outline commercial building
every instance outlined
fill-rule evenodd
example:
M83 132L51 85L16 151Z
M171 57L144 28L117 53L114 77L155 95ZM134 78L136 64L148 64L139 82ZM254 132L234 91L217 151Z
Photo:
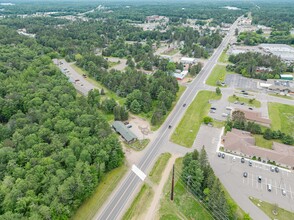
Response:
M136 140L137 140L137 136L131 131L120 121L114 121L112 125L113 129L122 136L123 139L128 143L130 143Z
M261 112L260 112L249 110L240 109L236 108L235 111L239 111L243 112L246 119L250 121L255 122L264 126L270 127L271 123L271 120L266 118L262 117Z
M189 73L187 72L189 71L185 70L179 73L176 72L174 74L173 72L173 76L177 78L179 80L185 79L183 78Z
M280 57L281 60L288 64L293 63L294 63L294 48L288 45L284 44L260 44L259 47L265 51L267 53L273 54L274 55L278 57Z
M255 146L255 139L253 135L249 132L244 131L236 129L232 129L232 131L227 133L222 139L222 143L225 151L232 153L237 154L241 156L252 158L254 157L259 158L263 161L267 162L269 161L274 162L279 165L290 168L290 169L294 169L294 150L293 146L290 146L274 142L273 143L272 150L258 147L259 146Z
M195 64L196 60L195 58L183 57L182 57L180 61L182 64Z
M289 94L294 93L294 82L289 80L281 80L269 79L265 82L267 83L259 83L258 87L259 86L261 88L266 89L269 91L275 92L276 93L280 93Z

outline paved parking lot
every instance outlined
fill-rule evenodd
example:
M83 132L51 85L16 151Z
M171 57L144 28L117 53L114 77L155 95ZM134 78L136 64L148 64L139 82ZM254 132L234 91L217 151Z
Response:
M257 90L257 81L259 80L247 78L242 76L239 74L227 74L226 76L225 83L231 88L240 88L250 90Z
M218 169L220 169L215 172L220 172L220 175L225 177L227 181L228 179L233 182L234 182L233 186L235 190L247 197L251 196L271 203L277 203L281 207L285 209L294 212L294 173L287 170L280 168L278 173L270 170L271 165L262 163L257 161L252 161L252 166L249 166L248 159L245 159L245 163L241 163L241 158L233 155L225 154L226 155L224 159L220 158L215 154L215 164L218 164ZM269 183L271 186L271 192L269 192L267 186ZM282 195L282 189L286 190L286 195ZM244 172L247 172L248 176L246 177L243 176ZM258 182L258 177L261 176L261 183Z

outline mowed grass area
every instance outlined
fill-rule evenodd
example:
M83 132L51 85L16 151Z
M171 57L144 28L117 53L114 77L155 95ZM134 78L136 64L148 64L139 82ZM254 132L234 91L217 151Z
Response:
M280 97L278 98L283 98L291 100L293 100L293 97L291 96L282 95L276 94L268 94L271 96Z
M267 202L263 201L260 202L260 200L255 198L250 198L251 201L258 207L267 215L272 219L289 220L293 220L294 218L294 213L278 207L277 210L277 215L274 215L272 211L274 210L274 204L271 204ZM259 204L260 206L257 205Z
M187 147L192 147L192 146L204 117L208 114L211 105L208 100L217 100L221 98L222 97L218 95L214 92L210 91L200 91L185 113L184 117L182 119L177 127L171 137L171 141L177 144Z
M263 138L263 135L259 135L255 134L254 136L256 144L256 146L257 146L264 148L272 150L270 149L272 149L273 141L274 140L267 140Z
M294 105L289 105L277 103L268 103L269 116L272 121L271 126L273 130L280 130L285 133L289 135L294 136Z
M144 215L147 211L150 206L151 203L154 195L154 192L151 186L147 185L147 183L145 183L140 190L138 194L135 198L130 207L126 212L123 217L123 220L136 219L143 219ZM157 160L151 171L149 175L149 179L154 183L155 183L157 186L160 181L162 173L164 170L171 155L170 153L164 153L160 155L160 156Z
M91 220L99 209L104 203L115 188L124 175L127 171L127 167L124 163L123 165L107 173L99 184L92 196L87 199L79 208L72 218L70 219L75 220L79 220L81 219L86 220Z
M171 172L167 183L165 184L163 192L163 197L160 202L160 208L156 219L167 220L190 219L199 219L212 220L213 218L209 213L196 199L196 198L187 191L182 181L177 178L177 174L175 177L174 201L170 201L171 179ZM182 165L182 158L178 158L175 163L176 170L181 173Z
M169 52L163 53L161 54L163 55L167 55L172 56L179 52L179 50L175 49L170 50Z
M100 83L98 82L92 77L88 74L88 72L80 68L74 64L69 65L78 73L81 75L85 74L86 76L87 74L87 78L84 79L86 80L90 83L97 87L97 88L101 90L103 88L105 92L105 96L104 97L112 98L117 101L120 105L123 105L125 101L125 98L120 97L113 92L108 89ZM103 96L100 97L103 98Z
M141 151L142 150L149 144L150 140L151 139L145 139L141 140L137 140L133 143L128 143L130 144L126 143L125 145L127 145L125 146L131 148L137 151Z
M149 174L149 179L153 182L157 184L159 184L159 183L161 179L161 175L168 162L169 158L170 160L171 154L169 153L164 153L160 155L160 156L154 165L150 173Z
M132 203L131 206L124 215L122 219L125 220L135 219L139 219L143 217L142 216L148 208L150 206L154 193L151 187L146 184L144 184L136 197Z
M165 120L173 109L176 104L186 89L186 87L181 85L179 85L179 90L176 95L176 99L172 104L172 106L170 110L166 112L168 113L164 116L163 117L162 121L157 125L153 126L151 126L151 130L154 131L156 131L159 127L160 129L160 127ZM145 118L148 118L150 122L151 120L151 119L153 112L151 112L151 114L147 116L143 114L141 115Z
M217 86L217 82L219 81L222 82L224 81L227 74L231 74L234 72L228 72L225 65L221 65L217 64L213 69L211 73L207 79L206 82L207 85L213 86Z
M252 100L251 102L249 98L246 98L238 96L230 96L228 99L228 100L230 103L234 103L236 101L240 102L241 104L242 102L249 106L254 106L252 107L260 108L261 106L261 102L257 100L253 99Z
M228 51L226 50L224 50L219 58L219 60L218 61L222 63L228 63L228 62L229 54L228 56L226 52Z

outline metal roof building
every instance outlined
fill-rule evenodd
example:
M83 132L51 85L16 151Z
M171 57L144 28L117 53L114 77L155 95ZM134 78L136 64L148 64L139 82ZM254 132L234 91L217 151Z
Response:
M137 140L137 136L131 131L120 121L114 121L112 125L112 126L116 132L120 134L125 140L125 141L129 143L135 140Z

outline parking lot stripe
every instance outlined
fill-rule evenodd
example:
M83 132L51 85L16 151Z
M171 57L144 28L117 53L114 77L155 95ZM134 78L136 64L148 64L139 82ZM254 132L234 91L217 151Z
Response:
M253 184L254 174L252 174L252 186L253 188Z
M275 186L276 194L277 196L277 188L276 179L275 181Z
M291 199L293 199L291 187L291 185L289 185L289 187Z

